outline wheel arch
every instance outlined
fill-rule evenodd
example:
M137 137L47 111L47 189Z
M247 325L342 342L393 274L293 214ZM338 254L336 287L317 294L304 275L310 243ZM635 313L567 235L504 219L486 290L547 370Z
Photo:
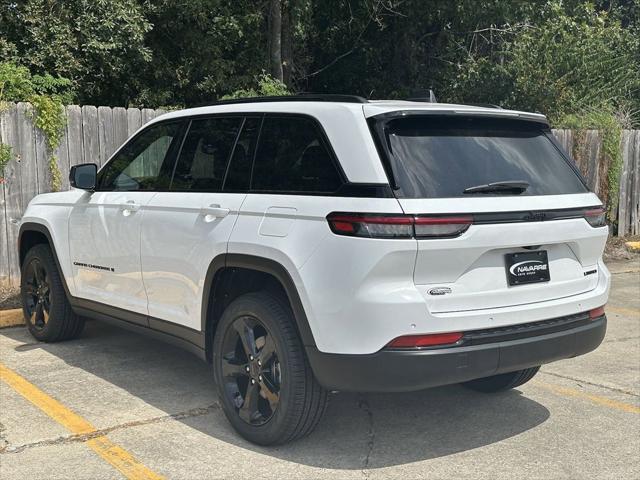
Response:
M205 333L205 347L207 359L211 362L213 336L218 322L224 308L235 298L241 294L260 289L275 290L281 292L286 298L293 313L298 333L305 347L315 347L315 342L304 307L294 281L287 269L277 261L264 257L242 254L223 254L214 258L208 268L204 283L201 319L201 331Z
M34 246L40 244L47 244L50 248L57 268L63 280L63 284L67 298L72 298L63 269L58 256L53 238L49 229L45 224L34 222L25 222L21 224L18 236L19 268L22 270L22 265L28 251Z

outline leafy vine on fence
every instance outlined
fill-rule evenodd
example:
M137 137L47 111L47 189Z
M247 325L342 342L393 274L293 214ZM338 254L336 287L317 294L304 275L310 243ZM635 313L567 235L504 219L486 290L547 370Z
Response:
M576 138L573 155L577 154L575 150L584 144L586 131L590 129L599 131L602 137L602 146L601 155L607 170L606 191L606 197L608 201L608 216L610 221L615 221L618 206L619 184L623 162L621 149L622 125L620 121L612 111L605 108L597 110L593 109L583 113L568 115L561 120L561 126L575 130Z
M54 97L43 95L35 95L30 98L30 102L33 106L32 117L35 126L44 134L50 154L48 162L51 178L51 185L52 191L59 191L61 187L61 173L57 164L57 160L53 153L59 144L66 124L66 119L64 113L64 108L60 100Z
M45 136L48 155L48 166L51 177L51 191L58 191L61 186L61 173L58 167L56 157L52 154L58 146L63 135L66 119L64 113L64 104L72 101L74 95L71 81L67 79L50 75L34 75L25 67L8 62L0 62L0 113L7 108L9 102L29 102L33 108L29 113L34 125ZM0 142L0 182L4 182L4 169L15 154L9 145Z

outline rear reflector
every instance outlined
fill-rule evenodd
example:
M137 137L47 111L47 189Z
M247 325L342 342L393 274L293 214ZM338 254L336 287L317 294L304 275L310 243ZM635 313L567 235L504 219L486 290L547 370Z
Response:
M584 213L584 217L589 224L593 227L602 227L606 225L606 211L602 208L595 209L589 210Z
M596 319L604 315L605 311L604 306L603 306L596 308L589 311L589 316L591 320Z
M371 238L449 238L457 236L467 230L473 221L472 215L452 216L426 216L371 214L351 213L332 213L326 216L331 229L335 234Z
M457 343L464 335L460 332L452 332L450 333L446 333L422 335L411 335L398 337L389 343L386 347L389 348L400 348L404 349L409 348L418 348L436 346L448 345Z

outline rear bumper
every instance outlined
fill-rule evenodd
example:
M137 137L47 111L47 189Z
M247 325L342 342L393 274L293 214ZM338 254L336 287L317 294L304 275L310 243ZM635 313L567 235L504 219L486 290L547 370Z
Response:
M530 328L498 329L477 334L470 332L469 341L461 346L410 351L402 350L382 350L374 354L362 355L331 354L323 353L314 348L308 348L307 353L313 370L319 382L326 388L333 390L365 392L386 392L419 390L432 387L458 383L493 375L541 365L562 359L574 357L595 350L605 336L607 320L605 315L594 320L584 319L570 320L566 318L550 320L548 328L538 322Z

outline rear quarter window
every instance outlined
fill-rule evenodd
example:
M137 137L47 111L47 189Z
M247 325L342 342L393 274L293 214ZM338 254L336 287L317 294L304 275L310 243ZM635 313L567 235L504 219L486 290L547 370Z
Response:
M388 120L384 127L384 140L389 153L389 160L400 198L431 198L468 197L489 194L485 193L464 194L464 190L470 187L505 181L524 181L530 185L521 195L548 195L582 193L589 191L577 172L548 136L550 132L537 123L510 120L477 118L457 118L430 116L415 116L406 118Z
M315 121L309 118L293 116L284 117L266 116L260 134L253 170L251 187L252 191L330 193L336 192L342 183L341 177L320 128Z

